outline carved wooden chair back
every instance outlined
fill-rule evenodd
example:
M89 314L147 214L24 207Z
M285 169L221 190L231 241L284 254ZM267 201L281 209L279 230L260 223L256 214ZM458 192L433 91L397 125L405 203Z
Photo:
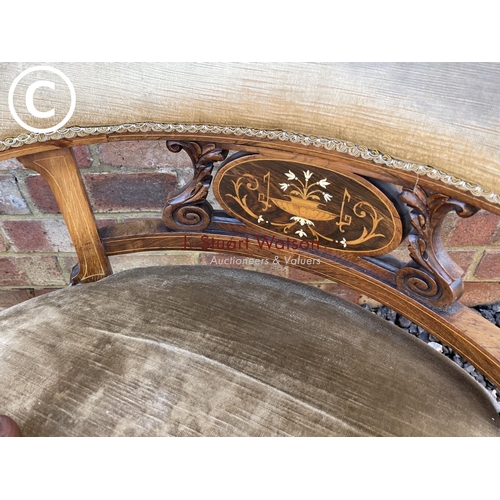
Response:
M169 132L105 133L65 140L63 144L48 143L15 151L21 162L42 175L49 184L62 212L77 252L79 263L72 275L72 284L96 281L113 273L107 257L132 252L173 249L218 251L217 245L227 252L258 259L279 259L288 265L308 271L351 287L390 307L427 330L468 360L495 383L500 385L500 346L496 327L458 301L463 292L462 271L449 257L440 238L441 223L448 212L455 211L462 217L469 217L482 208L498 214L499 207L485 199L443 183L415 165L385 159L381 154L336 141L322 141L285 133L268 132L260 137L248 137L235 130L226 130L222 136L213 133L187 130L178 133L175 129ZM193 177L180 192L167 194L162 217L137 219L98 230L82 179L71 152L72 145L131 139L165 140L170 151L185 151L193 163ZM399 262L389 255L407 237L410 262ZM210 188L223 210L214 210L206 198ZM213 179L214 164L218 167Z
M36 171L47 181L62 213L79 260L70 277L73 285L96 282L112 274L109 257L122 254L158 250L184 250L221 251L243 258L277 262L316 274L352 288L390 307L432 334L465 358L496 385L500 387L500 342L497 327L459 302L463 293L462 270L449 256L440 237L444 216L453 210L461 217L472 217L480 208L500 216L499 196L483 187L495 182L498 172L498 115L495 111L499 68L495 66L442 66L438 73L432 65L317 65L287 64L283 65L204 65L200 73L200 65L96 65L92 91L88 91L88 66L77 64L62 67L79 90L79 104L65 128L50 132L28 133L12 120L0 125L0 160L16 158L27 168ZM99 228L72 152L74 146L137 140L162 141L171 152L186 152L192 164L193 178L177 193L166 193L163 212ZM391 254L402 243L408 248L408 258L401 262ZM14 79L22 69L14 65L4 67L4 77ZM373 145L407 162L358 144ZM14 392L8 403L21 415ZM3 98L0 105L4 116L10 116ZM213 194L218 206L212 206L209 195ZM388 78L379 78L381 69L387 72ZM355 144L330 137L354 140ZM419 81L419 88L407 83Z

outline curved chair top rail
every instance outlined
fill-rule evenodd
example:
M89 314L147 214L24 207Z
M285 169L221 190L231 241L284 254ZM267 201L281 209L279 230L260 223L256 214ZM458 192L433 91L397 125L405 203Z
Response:
M361 169L370 171L372 176L392 182L396 179L419 180L422 184L471 202L479 207L500 215L500 195L490 189L486 188L430 166L397 159L379 151L349 142L289 132L282 130L267 130L244 127L232 127L220 125L207 125L178 123L174 124L145 122L93 127L81 127L77 126L47 134L22 134L15 138L0 142L0 161L46 151L56 150L60 148L107 142L139 140L211 140L231 149L245 148L249 151L253 148L278 149L292 153L303 153L310 156L329 158L333 156L347 160L352 166L361 162Z
M235 134L216 134L208 130L130 133L126 138L166 140L166 148L173 152L185 151L193 164L193 178L178 192L165 194L165 207L157 217L145 217L97 229L80 174L71 152L72 138L52 145L44 151L18 156L23 165L40 173L49 184L61 210L77 252L79 263L72 275L73 283L96 281L112 273L108 257L124 253L166 249L222 251L252 259L279 260L287 265L308 271L347 285L387 305L423 327L470 361L493 382L500 385L500 342L497 328L458 302L463 290L462 271L449 257L441 242L440 227L446 214L453 210L463 217L473 216L480 207L489 208L490 202L450 184L408 170L382 166L373 158L284 140L280 137L242 137ZM387 255L403 241L408 237L409 263L400 262ZM223 211L214 210L206 198L211 188ZM114 140L115 136L102 134L84 139Z

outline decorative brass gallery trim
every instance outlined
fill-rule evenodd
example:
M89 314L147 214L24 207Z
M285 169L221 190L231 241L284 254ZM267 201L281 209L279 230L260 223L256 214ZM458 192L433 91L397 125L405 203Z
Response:
M21 134L16 137L0 141L0 151L35 143L47 141L106 134L144 133L153 132L202 134L229 135L251 137L259 139L273 139L331 150L372 161L394 169L410 171L422 176L426 176L470 193L475 196L484 198L489 202L500 205L500 195L476 184L466 181L430 166L408 162L394 158L387 154L349 142L288 132L280 130L262 130L253 128L211 125L187 124L175 124L143 122L116 125L87 127L75 126L58 130L51 133L37 133Z

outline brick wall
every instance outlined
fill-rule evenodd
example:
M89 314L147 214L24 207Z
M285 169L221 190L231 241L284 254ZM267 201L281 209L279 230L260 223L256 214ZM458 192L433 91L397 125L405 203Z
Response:
M0 309L67 285L72 267L76 262L74 250L54 199L44 180L37 174L24 168L17 160L0 161ZM133 217L158 214L163 205L166 192L182 185L189 179L191 173L190 160L184 152L176 154L168 152L164 142L151 141L112 143L74 148L75 155L96 214L99 226ZM464 298L465 304L474 305L500 301L500 218L484 212L480 212L470 219L462 219L451 213L444 223L444 241L452 256L465 271L466 292ZM199 252L159 252L112 257L112 266L115 271L141 266L169 264L211 264L214 254ZM309 283L357 302L368 301L365 297L347 288L302 271L275 265L261 265L253 269L272 273ZM397 257L408 260L406 249L399 249L394 252Z

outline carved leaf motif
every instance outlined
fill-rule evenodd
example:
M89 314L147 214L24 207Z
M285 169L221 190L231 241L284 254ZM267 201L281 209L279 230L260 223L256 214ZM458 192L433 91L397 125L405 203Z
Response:
M193 177L180 192L167 197L167 203L163 211L162 219L168 228L176 230L188 229L193 230L204 230L210 223L213 209L206 199L212 180L212 171L214 162L221 161L226 157L228 152L223 150L213 143L205 143L201 144L193 141L188 142L178 141L167 141L167 148L172 152L177 153L183 150L188 154L192 162L194 170Z
M478 209L463 202L451 198L446 195L438 193L428 193L418 185L412 190L405 188L400 195L400 199L413 209L411 215L411 223L415 232L408 237L409 243L408 247L413 263L400 269L396 275L396 282L400 288L405 289L413 295L438 308L444 308L449 306L455 301L459 299L463 292L463 284L461 278L463 272L451 259L445 250L441 240L440 231L442 222L447 213L454 209L462 217L472 216Z
M421 188L417 186L416 190L412 191L408 190L405 190L400 194L399 199L404 202L409 206L418 210L421 212L425 212L425 200L421 200L421 192L422 192Z
M167 141L167 148L172 152L177 153L183 150L189 155L194 166L201 165L207 165L208 163L212 163L224 160L228 152L223 150L213 143L205 143L201 144L193 141L188 142L180 141Z

